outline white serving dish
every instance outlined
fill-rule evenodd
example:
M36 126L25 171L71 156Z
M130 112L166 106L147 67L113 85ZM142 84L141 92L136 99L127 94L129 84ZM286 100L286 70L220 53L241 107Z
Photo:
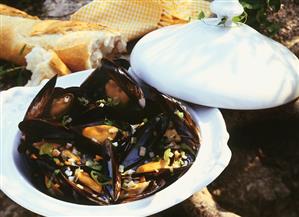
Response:
M197 157L193 165L182 177L165 189L149 197L136 201L123 204L106 206L94 206L80 205L66 202L50 197L36 189L30 182L26 173L26 164L23 163L17 150L20 134L18 128L18 124L22 119L29 105L33 98L41 88L45 82L41 86L35 87L17 87L0 93L1 125L0 146L1 150L0 167L1 190L14 201L24 207L36 213L46 216L147 216L161 211L181 202L213 181L224 169L228 164L231 157L231 153L227 145L229 136L222 116L218 109L196 106L198 107L187 107L201 131L202 143ZM89 75L91 71L85 71L58 78L57 86L65 87L72 86L77 86Z

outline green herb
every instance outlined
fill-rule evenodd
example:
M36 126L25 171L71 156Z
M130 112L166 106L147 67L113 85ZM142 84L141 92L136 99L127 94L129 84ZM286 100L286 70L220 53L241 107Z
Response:
M97 162L96 161L88 160L85 165L88 167L94 169L92 170L101 171L102 170L102 166Z
M102 170L102 166L100 165L93 165L91 168L95 170L100 171Z
M107 103L105 99L100 99L96 101L96 105L97 103L98 105L102 103L105 104Z
M115 122L111 120L107 119L105 119L104 123L106 124L104 125L114 126L115 124Z
M78 97L78 101L84 106L85 106L89 104L89 100L84 97Z
M176 115L181 119L184 119L184 113L179 111L180 110L177 110L173 113Z
M0 91L3 90L5 90L15 86L21 86L25 85L30 78L31 74L31 72L27 70L25 66L18 66L14 64L4 61L0 60Z
M170 148L166 149L164 152L163 159L166 161L167 165L170 163L170 158L172 158L174 154L172 153Z
M116 106L120 104L120 101L116 99L113 99L108 97L107 102L108 100L107 105L108 106L112 106L110 107Z
M54 174L57 175L61 172L59 171L61 170L57 169L55 171L54 169Z
M60 163L60 160L57 158L53 158L53 160L55 163L56 164Z
M120 104L120 101L119 100L108 97L107 100L103 99L97 100L96 103L99 107L109 106L112 107L116 106Z
M48 156L52 157L52 152L54 148L52 144L46 143L42 145L39 151L39 155L50 155Z
M90 174L93 180L97 182L98 184L103 185L107 185L111 184L112 180L111 178L105 176L97 171L93 170L92 170Z
M25 45L20 49L19 55L21 56L24 52L25 48L26 48L27 44L23 44Z
M52 187L52 179L48 179L45 184L46 184L46 188L49 189Z
M61 124L65 127L72 122L72 118L68 115L64 115L61 122L63 123Z
M3 69L5 68L1 66L0 69L0 75L1 77L7 75L8 73L15 72L19 70L24 70L25 68L25 66L21 66L15 67L8 69Z

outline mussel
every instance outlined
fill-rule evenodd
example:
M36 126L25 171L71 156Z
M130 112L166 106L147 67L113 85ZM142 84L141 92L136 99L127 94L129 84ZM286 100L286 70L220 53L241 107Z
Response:
M78 87L71 87L65 88L55 87L57 76L50 79L33 100L19 125L22 135L19 151L26 158L32 173L32 181L39 190L56 198L71 202L82 204L108 205L128 202L144 198L157 192L174 182L188 170L195 160L200 144L199 130L183 104L169 96L160 93L153 88L149 87L144 91L134 80L127 71L129 66L127 61L102 59L102 68L95 69L87 79Z

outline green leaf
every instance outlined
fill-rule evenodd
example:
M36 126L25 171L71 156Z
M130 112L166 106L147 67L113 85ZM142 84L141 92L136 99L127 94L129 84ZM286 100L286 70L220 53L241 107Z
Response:
M198 16L199 21L200 20L204 18L205 18L205 13L202 11L201 11Z
M244 9L255 10L259 9L263 7L261 3L254 1L256 2L245 1L241 1L241 3Z
M242 23L246 23L248 15L245 11L239 16L233 17L232 21L235 23L241 22Z

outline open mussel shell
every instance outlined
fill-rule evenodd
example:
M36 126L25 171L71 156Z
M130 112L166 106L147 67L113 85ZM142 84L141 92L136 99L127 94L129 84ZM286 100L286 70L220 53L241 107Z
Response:
M88 96L97 100L106 96L113 98L114 96L110 96L109 91L112 95L114 92L118 92L122 95L122 91L126 94L129 100L139 104L142 107L144 107L145 103L144 95L142 90L128 73L126 69L116 64L112 61L105 58L103 58L101 63L101 67L96 69L80 86L81 89L88 94ZM114 90L109 90L109 86L113 86ZM121 99L120 95L115 96L118 97Z
M81 91L79 87L75 87L65 88L56 87L53 92L52 96L44 114L44 118L50 120L54 122L59 122L67 126L71 124L72 124L72 120L76 118L76 116L89 108L89 102L84 99L81 93Z
M187 110L185 106L180 102L173 98L165 95L163 95L163 97L165 101L165 108L167 111L167 108L170 114L172 111L172 120L174 124L175 129L177 130L178 134L181 138L183 143L190 147L190 152L193 156L195 159L196 153L197 153L200 146L200 130L199 128L193 120L191 115Z
M133 122L135 123L143 119L144 115L142 111L145 105L145 100L144 95L142 89L138 85L131 77L128 73L126 69L122 67L115 64L114 62L104 58L102 61L102 65L101 68L97 68L80 86L81 91L85 94L85 98L86 98L93 102L95 108L89 113L97 113L101 118L103 114L101 113L103 107L109 107L105 110L105 114L111 119L117 118L120 120L124 120L131 123Z
M59 124L40 119L33 119L29 120L25 120L19 123L19 129L22 131L24 139L23 143L29 148L28 145L33 143L42 141L49 142L55 142L59 143L63 142L65 143L70 142L68 143L73 143L79 148L77 149L83 150L90 153L95 153L104 154L103 148L92 141L80 135L75 133L71 130Z
M141 199L149 196L157 192L166 186L166 181L162 178L155 178L157 179L152 179L148 181L144 181L134 184L123 189L121 193L120 198L121 203L124 203L133 201Z
M73 167L66 167L62 169L61 168L60 174L66 184L67 183L73 190L73 191L77 193L87 200L96 204L101 205L106 205L110 204L110 198L103 192L102 185L99 184L94 180L85 172L79 168ZM80 175L75 176L70 176L66 175L67 173L76 174L78 170L82 171ZM78 202L80 202L80 198L77 198ZM74 180L77 179L76 181Z
M165 113L169 114L171 120L172 128L176 128L175 129L184 142L186 144L191 148L194 158L200 146L200 129L193 120L191 115L184 104L176 99L170 96L161 93L153 87L146 85L148 103L146 103L152 107L156 107L158 111L161 110Z
M121 165L123 165L125 170L133 168L143 163L147 160L151 159L150 153L156 155L156 151L155 147L161 138L164 134L167 128L169 123L169 116L165 114L161 114L151 119L147 122L139 129L136 132L131 138L131 140L127 147L122 151Z
M114 146L119 148L120 149L124 146L126 146L126 144L129 140L132 132L132 129L130 125L124 122L114 121L106 119L104 120L98 121L86 124L75 126L70 127L70 130L74 132L77 136L77 138L84 138L85 140L89 140L90 142L95 144L98 146L103 146L106 142L107 140L112 142Z
M48 81L33 100L30 105L25 115L24 120L36 119L41 118L47 120L56 124L62 124L68 126L71 122L75 118L77 114L89 109L89 102L82 96L80 87L75 87L65 88L55 87L57 76L55 76Z
M54 91L55 86L57 78L57 75L56 75L46 83L46 84L39 92L35 97L29 106L25 114L24 120L35 118L38 118L42 116L44 111L46 108L51 98Z

